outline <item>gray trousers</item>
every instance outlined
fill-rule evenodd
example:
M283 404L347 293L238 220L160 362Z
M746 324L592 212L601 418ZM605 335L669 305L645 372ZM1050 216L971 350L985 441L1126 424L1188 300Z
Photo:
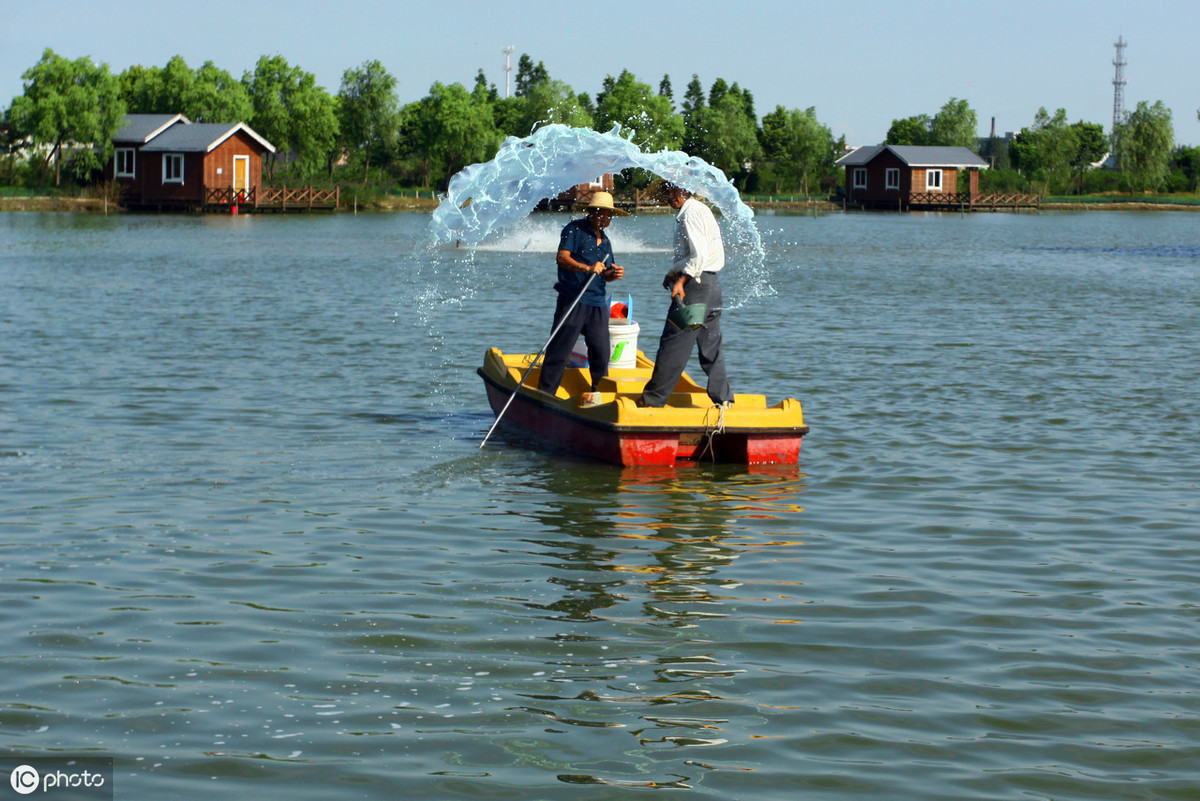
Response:
M708 308L703 326L688 331L680 329L668 320L664 325L653 372L643 391L643 401L647 406L658 407L663 406L674 389L688 362L693 346L697 346L700 365L708 377L707 392L714 404L733 400L733 393L727 379L724 359L721 351L722 339L720 320L722 309L722 293L718 273L703 273L700 283L692 279L685 284L684 304L704 303Z

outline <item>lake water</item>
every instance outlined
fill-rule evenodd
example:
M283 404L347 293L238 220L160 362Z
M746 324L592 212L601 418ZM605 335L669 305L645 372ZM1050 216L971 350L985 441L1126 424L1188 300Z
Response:
M296 799L739 799L1200 799L1200 219L1186 213L759 216L765 259L736 251L725 274L727 351L734 390L801 399L809 426L798 467L754 470L712 465L633 471L528 449L507 436L477 448L492 419L476 369L488 346L536 351L550 331L554 249L563 217L541 216L476 252L423 246L426 214L261 217L0 215L0 757L111 756L118 799L281 797ZM650 353L662 316L670 218L642 215L612 224L618 260Z

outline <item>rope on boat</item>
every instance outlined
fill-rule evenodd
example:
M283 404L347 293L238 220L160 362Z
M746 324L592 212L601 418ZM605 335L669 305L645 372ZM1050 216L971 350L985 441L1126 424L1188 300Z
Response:
M714 404L714 406L705 412L704 423L706 430L706 440L704 448L697 457L697 461L703 458L706 454L711 455L715 462L715 455L712 451L714 436L723 434L725 431L725 416L726 406L719 404ZM711 426L708 423L710 409L715 408L718 413L716 424Z

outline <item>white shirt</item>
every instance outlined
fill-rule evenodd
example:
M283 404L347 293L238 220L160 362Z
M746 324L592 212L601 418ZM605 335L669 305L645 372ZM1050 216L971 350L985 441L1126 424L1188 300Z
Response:
M716 272L722 269L725 263L724 248L718 223L708 206L690 196L681 207L677 215L674 243L674 260L671 273L685 272L694 280L699 281L702 272Z

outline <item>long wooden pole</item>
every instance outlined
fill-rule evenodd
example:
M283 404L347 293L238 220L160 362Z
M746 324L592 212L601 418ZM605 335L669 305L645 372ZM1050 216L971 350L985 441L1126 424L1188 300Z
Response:
M486 445L489 439L520 390L526 379L538 363L548 347L565 323L567 319L579 303L597 274L593 272L589 276L580 292L554 328L550 337L538 353L519 381L517 386L489 429L479 447L480 450Z

